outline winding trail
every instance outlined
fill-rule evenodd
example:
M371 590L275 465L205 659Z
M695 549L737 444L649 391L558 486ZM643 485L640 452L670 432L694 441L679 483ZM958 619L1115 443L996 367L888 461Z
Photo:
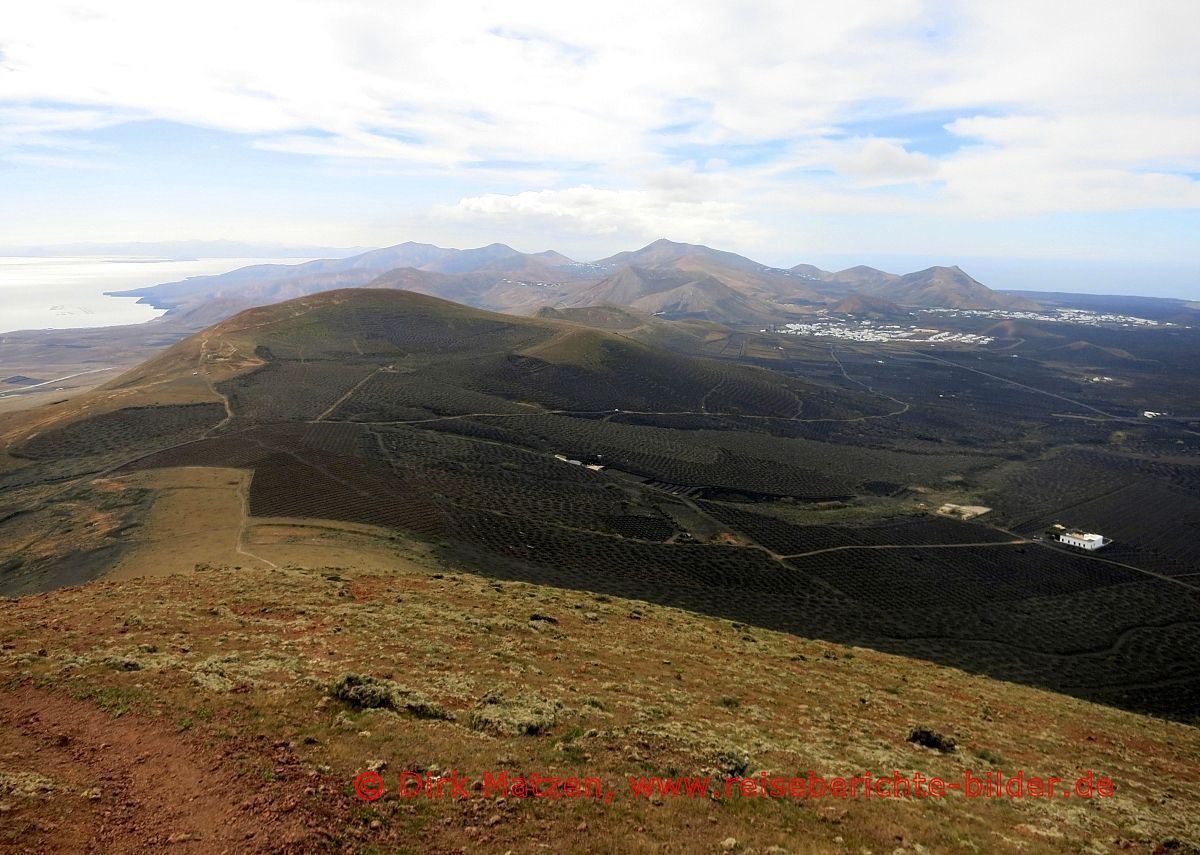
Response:
M228 425L235 418L228 396L218 390L212 380L206 361L209 338L205 337L200 343L197 361L197 372L202 373L206 384L211 393L222 401L225 411L225 417L216 425L202 432L201 438L206 439L213 433Z
M883 415L875 416L858 417L854 419L847 419L844 421L858 421L873 418L883 418L905 414L910 409L911 405L875 389L867 384L852 377L848 374L843 364L836 354L834 345L830 344L830 356L837 365L844 378L851 382L856 384L875 395L901 405L901 409Z

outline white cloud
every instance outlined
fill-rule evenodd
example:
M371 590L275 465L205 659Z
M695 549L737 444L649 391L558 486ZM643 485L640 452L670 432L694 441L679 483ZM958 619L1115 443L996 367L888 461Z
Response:
M963 138L1001 148L1037 149L1057 154L1066 162L1193 171L1200 170L1200 114L1162 115L1131 110L1126 112L1095 112L1087 114L1068 113L1056 116L1017 115L964 117L949 123L947 130Z
M79 154L100 151L101 147L81 136L81 132L89 132L121 124L131 119L131 115L96 109L50 108L22 105L0 105L0 159L19 164L56 167L66 169L95 168L103 165L94 159Z
M1114 211L1136 209L1200 208L1200 183L1185 173L1200 170L1200 116L1155 116L1130 112L1123 114L1066 115L1053 118L1024 115L962 118L947 127L973 144L942 160L941 173L956 208L986 217L1073 211Z
M895 97L920 88L926 69L905 28L925 14L917 0L852 0L835 7L783 3L733 4L710 0L664 10L626 0L591 7L553 2L405 4L402 14L392 2L212 2L203 3L85 2L24 4L8 13L0 41L8 74L0 74L0 99L115 107L146 115L260 136L274 147L303 152L324 151L304 133L320 130L355 154L365 144L382 156L429 161L515 160L606 164L658 153L665 143L654 132L673 117L702 119L672 143L711 145L741 144L810 134L832 125L849 105L864 97Z
M900 145L883 139L871 139L866 141L858 151L848 156L837 159L834 165L841 171L855 178L862 186L880 186L933 179L938 170L937 163L930 157L920 153L909 152Z
M526 232L545 229L585 236L607 236L633 240L649 240L666 236L689 242L726 244L731 240L750 242L761 238L761 230L744 219L742 206L734 203L697 199L664 190L613 190L582 185L568 188L524 192L516 194L487 194L461 199L456 205L443 208L439 212L443 217L503 224L505 229Z
M1200 207L1200 53L1193 48L1200 7L1194 0L973 2L969 0L845 0L841 3L700 0L684 5L622 0L590 5L539 0L392 3L387 0L224 0L166 3L143 0L49 0L6 9L0 47L0 155L24 163L85 160L90 133L133 119L160 119L243 134L257 150L307 155L352 171L374 168L477 186L439 217L519 219L580 234L642 234L729 242L732 236L785 240L796 219L819 212L985 218L1057 212ZM946 122L948 134L935 141L906 138L907 117Z

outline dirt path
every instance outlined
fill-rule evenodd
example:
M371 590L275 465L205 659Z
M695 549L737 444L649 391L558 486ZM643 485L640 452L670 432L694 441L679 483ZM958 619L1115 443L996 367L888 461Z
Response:
M1089 410L1102 416L1109 420L1128 422L1135 422L1139 420L1125 418L1111 414L1093 406L1056 393L1035 387L998 375L957 363L928 353L912 351L909 355L944 364L959 369L971 372L1032 392L1064 401L1082 409Z
M799 553L777 556L782 559L790 559L846 550L933 549L967 548L1009 546L1025 544L1032 542L1024 538L1016 537L1009 541L966 542L944 543L896 544L855 544L830 547Z
M241 512L239 518L235 543L235 549L237 553L266 564L272 568L278 569L278 565L244 548L247 541L247 531L250 515L248 490L249 482L253 475L251 474L239 483L237 490L240 501Z
M283 747L274 747L262 759L273 766L276 780L267 783L261 776L239 775L239 765L246 762L245 754L233 744L213 748L194 738L173 732L154 720L131 714L116 719L91 703L28 687L0 693L0 782L31 778L39 782L34 795L0 795L0 852L137 853L168 850L203 855L228 852L309 852L327 849L324 828L330 824L321 807L340 804L341 798L332 790L303 805L305 787L319 794L319 786Z
M36 389L40 389L53 384L78 377L101 372L116 370L115 367L106 367L78 372L22 387L18 389L0 392L0 398L15 396L27 393Z
M318 422L323 421L331 415L357 391L365 384L384 369L380 367L371 372L356 383L343 395L314 420Z
M205 383L212 394L220 398L225 410L225 417L216 425L204 431L200 437L206 438L216 431L222 429L233 420L234 414L228 396L218 391L206 363L209 338L205 337L200 343L196 366L197 373L203 373Z
M710 412L703 410L673 411L647 411L623 409L588 410L543 409L528 413L489 413L485 412L465 413L411 420L375 421L356 422L365 425L398 425L421 424L476 418L524 418L551 415L584 416L643 415L672 416L708 416L754 420L806 423L851 423L892 417L907 412L911 405L896 401L902 405L902 409L883 414L843 418L802 418L790 416L771 416L729 412Z
M863 421L874 418L884 418L906 414L912 405L879 391L865 383L854 378L849 375L840 359L836 355L834 345L830 344L830 358L835 362L843 377L848 381L856 384L872 394L900 405L901 409L877 416L867 416L847 419L843 421Z

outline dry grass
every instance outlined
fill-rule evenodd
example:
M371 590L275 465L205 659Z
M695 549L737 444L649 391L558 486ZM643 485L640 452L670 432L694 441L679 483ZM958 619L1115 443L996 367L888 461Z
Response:
M330 830L347 851L679 852L718 851L732 837L738 851L846 852L941 851L1149 851L1169 840L1200 840L1200 730L896 657L763 631L639 602L487 579L435 566L418 545L396 544L387 562L373 561L371 568L204 569L169 576L103 582L0 604L0 679L91 698L115 716L143 712L213 741L262 737L264 746L284 740L341 798L353 802L351 781L364 768L381 769L392 791L400 770L441 773L454 769L476 781L488 770L599 777L616 793L612 802L473 798L463 801L393 798L358 806L348 826ZM854 776L867 770L957 777L967 767L1073 778L1089 768L1116 781L1116 797L1105 800L969 800L957 795L923 801L632 800L625 776L719 774L721 770ZM417 716L401 701L376 710L332 697L335 684L346 673L365 675L452 718ZM4 800L44 798L38 786L37 757L0 757ZM956 752L941 754L907 741L922 726L955 739ZM268 763L246 774L271 774Z

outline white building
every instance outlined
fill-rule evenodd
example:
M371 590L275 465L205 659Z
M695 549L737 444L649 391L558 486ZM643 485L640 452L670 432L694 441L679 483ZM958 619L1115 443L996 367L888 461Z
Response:
M1094 551L1112 542L1105 538L1099 534L1074 531L1066 531L1059 534L1059 541L1063 543L1087 550Z

